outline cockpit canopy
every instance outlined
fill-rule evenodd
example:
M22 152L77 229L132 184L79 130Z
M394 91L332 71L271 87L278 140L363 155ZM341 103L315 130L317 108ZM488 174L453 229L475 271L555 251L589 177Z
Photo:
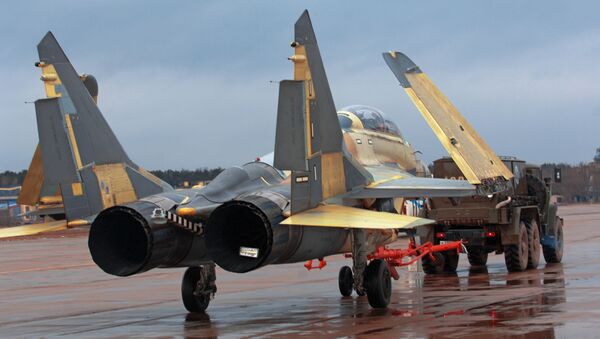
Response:
M383 112L373 107L362 105L353 105L345 107L338 111L338 119L342 129L364 129L373 131L386 133L398 136L403 139L403 137L399 129L395 123L387 119L386 118Z

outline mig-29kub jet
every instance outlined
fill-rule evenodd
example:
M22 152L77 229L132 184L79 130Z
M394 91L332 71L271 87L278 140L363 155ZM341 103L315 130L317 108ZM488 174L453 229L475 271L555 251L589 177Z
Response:
M72 66L50 32L38 46L41 66L52 68L56 90L62 94L35 102L45 175L60 185L67 218L97 214L90 228L89 247L93 260L105 272L119 276L128 276L159 267L188 267L182 282L182 296L185 307L191 312L204 312L216 290L215 264L230 272L245 273L270 264L296 263L323 258L335 254L352 254L352 268L345 266L340 271L339 288L342 295L366 294L371 307L386 307L390 302L391 276L398 277L394 267L403 264L399 259L408 254L419 258L434 252L450 253L460 249L460 242L435 247L412 244L408 250L387 250L384 246L396 240L398 232L412 230L430 224L431 220L400 214L403 199L409 197L459 197L500 191L511 175L496 156L417 66L403 54L396 52L384 53L385 60L469 180L452 180L418 177L427 171L416 159L412 147L404 140L396 126L375 109L363 106L349 106L337 114L309 16L306 10L295 24L294 55L289 58L294 64L294 79L280 82L274 165L258 161L227 169L206 186L198 189L172 190L137 166L128 158ZM122 190L108 194L114 197L125 192L138 200L126 203L107 201L105 186L107 182Z

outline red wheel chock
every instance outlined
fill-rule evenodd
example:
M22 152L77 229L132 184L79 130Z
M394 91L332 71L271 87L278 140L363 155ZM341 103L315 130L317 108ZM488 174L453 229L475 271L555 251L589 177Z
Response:
M314 260L308 260L304 265L305 268L309 271L317 268L321 270L322 269L327 265L327 261L322 258L318 258L319 262L318 266L316 266L316 267L312 265L313 261Z

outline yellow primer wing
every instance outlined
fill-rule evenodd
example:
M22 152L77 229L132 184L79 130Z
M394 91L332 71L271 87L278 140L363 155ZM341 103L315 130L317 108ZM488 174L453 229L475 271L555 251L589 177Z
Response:
M401 84L410 98L421 113L442 144L471 184L481 184L482 180L500 177L509 180L513 177L512 173L501 161L487 144L437 87L433 83L427 75L420 70L418 66L404 54L397 52L383 53L386 62Z
M380 212L351 207L339 205L323 205L292 215L280 223L286 225L307 226L372 229L408 229L420 226L435 223L432 220L385 212Z
M40 224L35 224L19 226L11 227L0 228L0 239L4 238L25 236L39 234L39 233L63 230L67 228L67 223L64 219L60 221L58 221Z

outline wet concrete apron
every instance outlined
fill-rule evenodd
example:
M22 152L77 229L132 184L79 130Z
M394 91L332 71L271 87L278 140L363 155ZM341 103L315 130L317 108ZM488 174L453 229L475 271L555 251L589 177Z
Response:
M539 269L518 273L507 273L502 255L491 255L487 269L470 269L466 257L462 255L457 275L427 276L402 270L400 280L393 283L392 302L388 310L372 310L365 297L342 298L337 290L338 268L349 262L340 256L329 258L327 268L309 272L300 264L269 267L244 275L218 271L218 294L205 315L188 315L180 302L179 289L183 269L155 270L128 278L116 278L102 272L90 261L85 230L71 230L49 235L0 241L0 337L43 337L65 335L75 337L109 337L114 336L153 337L157 336L198 337L276 337L309 336L342 337L346 336L450 338L512 336L523 338L600 337L600 327L597 320L600 312L600 205L574 205L560 207L559 212L565 219L565 256L562 264L545 266L543 259Z

